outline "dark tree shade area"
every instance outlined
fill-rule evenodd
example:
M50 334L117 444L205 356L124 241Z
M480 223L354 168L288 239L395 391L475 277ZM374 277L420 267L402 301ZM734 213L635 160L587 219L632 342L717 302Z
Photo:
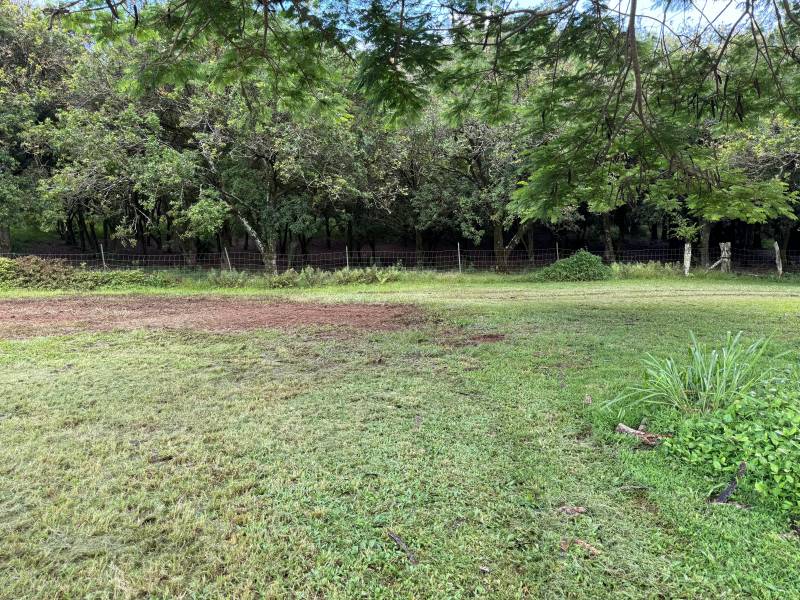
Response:
M277 254L393 245L424 250L474 246L493 250L499 261L509 252L555 245L602 248L609 260L623 247L681 247L686 240L698 243L703 261L716 240L754 249L776 239L785 257L796 229L800 144L799 105L800 10L791 0L750 0L717 16L680 0L656 8L636 0L613 7L596 0L510 4L469 0L213 0L84 0L38 3L0 0L0 254L17 246L16 232L40 230L75 248L185 254L224 247L258 250L267 269L275 269Z

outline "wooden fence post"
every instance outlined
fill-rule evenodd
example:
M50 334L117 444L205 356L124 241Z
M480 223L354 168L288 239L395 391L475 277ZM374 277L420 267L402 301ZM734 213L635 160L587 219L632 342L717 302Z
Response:
M684 246L684 252L683 267L684 275L688 277L691 264L692 248L691 242L686 242Z
M223 247L224 253L228 267L229 271L232 271L232 267L231 263L227 249L227 247Z
M457 245L458 263L458 267L459 273L462 273L462 267L460 249L460 242L458 242Z
M731 242L721 242L720 245L721 254L720 263L720 268L721 272L726 273L731 273Z
M782 277L783 273L783 268L780 249L779 243L776 241L774 242L775 258L776 266L778 274L778 277Z

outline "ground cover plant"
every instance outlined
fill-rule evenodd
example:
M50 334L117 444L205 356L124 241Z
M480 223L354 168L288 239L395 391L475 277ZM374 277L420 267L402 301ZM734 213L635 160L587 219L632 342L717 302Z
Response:
M682 421L678 427L675 437L664 442L669 451L712 477L735 473L738 465L744 462L747 470L739 483L740 488L754 497L754 501L772 503L796 521L800 516L800 379L796 370L791 369L781 375L768 379L751 392L735 397L726 408L707 415L696 415Z
M701 469L663 450L640 452L635 442L612 433L616 420L596 408L641 379L640 357L650 351L666 357L684 352L689 331L710 345L725 331L744 331L743 340L770 335L773 352L797 351L800 292L794 285L766 280L599 281L579 284L533 283L489 274L288 290L167 288L136 295L55 298L47 291L5 291L0 318L0 524L0 597L496 597L792 597L799 594L800 545L781 506L756 501L749 510L706 502L730 474ZM251 322L258 303L278 318L294 302L307 311L303 322ZM363 317L347 326L313 317L327 303ZM242 318L217 323L225 302ZM62 302L81 302L99 312L83 315ZM176 301L182 308L154 319ZM398 311L368 308L376 303Z
M775 364L781 360L782 355L766 357L768 342L764 337L745 344L741 332L734 335L729 331L718 348L701 344L692 333L688 356L660 358L649 355L644 359L645 377L642 383L631 386L627 392L605 403L607 409L619 408L621 415L630 410L641 412L646 418L656 419L660 426L677 432L663 441L667 451L712 476L735 475L730 491L740 488L780 507L793 520L800 519L800 374L796 365L783 367L777 376ZM728 501L731 497L726 493L719 501Z

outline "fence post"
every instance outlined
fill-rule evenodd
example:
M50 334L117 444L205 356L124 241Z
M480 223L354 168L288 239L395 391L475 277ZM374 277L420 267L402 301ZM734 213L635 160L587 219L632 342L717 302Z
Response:
M462 266L460 250L460 242L458 242L457 245L458 265L459 274L460 273L462 273Z
M556 247L555 245L556 253L556 261L560 260L559 259L559 245L557 240L556 243Z
M688 276L691 264L692 246L690 242L686 242L684 246L684 252L683 267L684 275Z
M731 242L720 242L721 256L720 261L721 265L720 268L721 272L728 273L731 271Z
M231 263L227 249L227 247L223 247L224 252L229 271L232 271L232 267Z
M349 249L347 245L345 246L346 264L346 268L348 269L350 268L349 253Z
M778 274L778 277L782 277L783 273L783 268L779 244L776 240L774 243L775 257L776 266Z
M101 244L99 245L101 256L101 258L104 271L105 270L107 269L104 253L103 245Z

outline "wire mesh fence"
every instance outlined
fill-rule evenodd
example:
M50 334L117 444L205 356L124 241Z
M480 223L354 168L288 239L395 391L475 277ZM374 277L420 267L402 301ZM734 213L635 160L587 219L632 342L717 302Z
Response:
M395 250L391 251L349 251L297 254L276 254L275 263L279 271L309 267L325 270L336 270L346 268L386 267L395 266L410 269L444 271L488 271L495 270L522 272L542 267L574 254L579 249L566 249L553 247L497 253L492 250L459 249L432 251ZM220 252L189 254L144 254L100 252L88 253L36 254L39 258L60 260L73 266L95 269L194 270L229 270L257 272L267 269L261 253L226 249ZM683 260L683 248L647 248L616 251L615 256L616 263L643 263L650 262L680 264ZM775 256L773 250L733 249L732 256L733 267L738 270L767 271L775 268ZM800 253L790 253L783 265L785 271L800 271ZM720 257L719 249L711 248L708 261L712 264ZM693 268L699 266L699 251L695 249L693 255ZM14 253L0 255L4 257L17 258L30 255ZM602 257L603 251L589 251Z

